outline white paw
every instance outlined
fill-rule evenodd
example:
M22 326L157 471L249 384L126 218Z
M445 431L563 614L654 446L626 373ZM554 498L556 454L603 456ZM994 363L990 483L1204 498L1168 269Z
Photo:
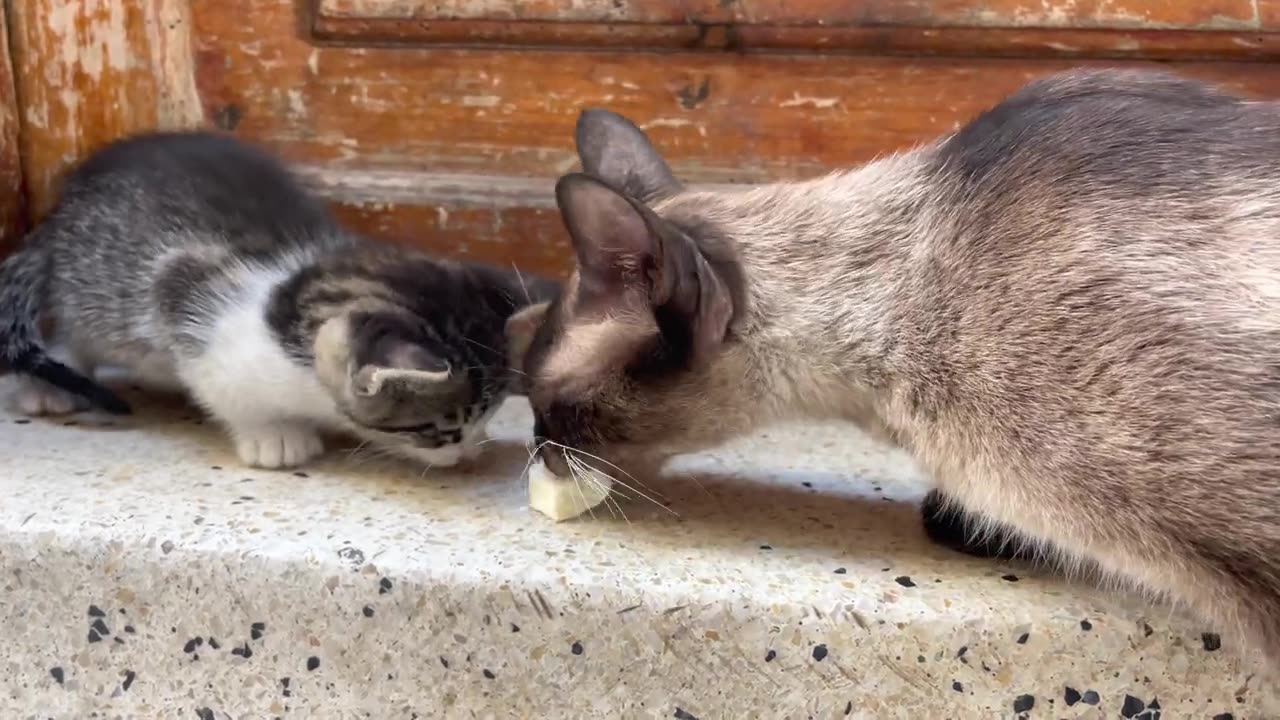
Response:
M234 433L237 454L241 461L250 466L270 469L296 466L321 454L324 449L320 435L314 429L290 425L280 425L274 427L257 429L252 431L238 431Z
M17 388L15 394L15 404L20 412L29 416L52 415L62 415L88 409L89 404L85 399L38 379L20 375L17 379Z

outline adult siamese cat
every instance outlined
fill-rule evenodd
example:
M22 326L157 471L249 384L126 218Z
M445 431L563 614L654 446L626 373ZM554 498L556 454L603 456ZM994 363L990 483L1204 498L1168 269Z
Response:
M956 132L927 145L823 178L718 192L684 189L641 131L620 116L594 109L581 115L576 140L585 172L562 177L555 190L578 266L559 299L513 315L507 329L527 377L544 462L562 473L566 446L616 461L637 449L676 453L716 444L770 421L796 417L852 419L914 454L947 499L988 525L1012 528L1022 539L1054 549L1066 563L1085 564L1192 607L1280 661L1280 105L1241 99L1214 87L1164 74L1116 70L1059 74L1031 83Z

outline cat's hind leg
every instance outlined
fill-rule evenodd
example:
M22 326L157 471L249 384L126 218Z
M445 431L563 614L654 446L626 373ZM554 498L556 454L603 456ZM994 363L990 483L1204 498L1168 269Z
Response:
M1165 504L1148 497L1140 504L1113 494L1091 506L1080 492L1044 492L1053 486L1042 485L1035 501L1010 502L1020 494L1014 491L974 492L975 485L943 488L943 498L949 495L957 501L956 507L944 502L942 507L958 511L949 522L982 526L1011 535L1014 545L1021 537L1025 547L1044 548L1054 564L1072 571L1114 580L1191 609L1226 637L1262 652L1273 669L1280 673L1280 540L1269 523L1243 517L1235 524L1204 509L1205 503L1188 501L1188 506L1203 508L1194 522L1176 523L1165 519L1174 515Z

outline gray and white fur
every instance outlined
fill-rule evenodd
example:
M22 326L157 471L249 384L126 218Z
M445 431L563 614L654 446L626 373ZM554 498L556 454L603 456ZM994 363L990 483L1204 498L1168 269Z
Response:
M298 465L323 451L322 434L350 433L378 448L434 465L451 465L475 453L486 421L513 385L507 366L503 324L515 309L554 291L554 284L485 267L433 259L418 252L364 240L338 226L323 207L274 158L228 137L202 132L152 134L119 141L89 158L66 179L59 203L18 252L0 265L0 360L19 375L17 406L28 414L67 413L94 404L116 413L129 411L129 405L91 378L99 367L123 368L144 385L186 392L227 428L242 462L268 468ZM51 320L67 357L63 363L49 357L37 328L40 319Z
M556 190L578 266L558 301L526 309L508 323L515 353L522 353L539 436L616 461L635 449L670 453L713 445L767 422L796 416L852 420L913 453L949 503L1059 555L1070 566L1087 566L1190 606L1280 664L1280 103L1246 101L1211 86L1169 75L1128 71L1077 71L1037 80L949 136L919 148L815 180L712 193L683 188L638 128L610 112L589 111L580 118L577 143L586 173L563 177ZM549 442L541 452L553 470L566 464Z

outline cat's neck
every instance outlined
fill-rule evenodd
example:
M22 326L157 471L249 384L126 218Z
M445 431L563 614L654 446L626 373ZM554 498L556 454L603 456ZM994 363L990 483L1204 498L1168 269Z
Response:
M752 377L771 416L844 418L864 421L885 394L894 392L904 303L902 288L910 266L922 252L932 214L929 196L930 163L925 153L912 153L879 160L859 169L807 182L771 185L719 197L709 206L716 222L737 244L747 283L747 305L735 324L737 351L746 372Z

